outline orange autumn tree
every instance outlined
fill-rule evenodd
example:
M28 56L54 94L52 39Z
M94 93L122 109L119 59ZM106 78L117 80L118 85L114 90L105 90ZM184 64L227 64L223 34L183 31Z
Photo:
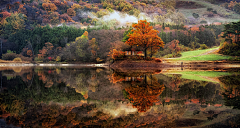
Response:
M131 46L140 46L144 48L144 53L145 59L147 56L147 52L146 52L148 48L155 49L159 49L159 48L164 46L164 43L161 38L157 35L160 32L156 30L155 31L151 25L150 27L150 23L145 20L142 20L138 21L138 24L133 24L132 27L133 27L132 31L133 33L128 34L129 38L125 43L126 43Z

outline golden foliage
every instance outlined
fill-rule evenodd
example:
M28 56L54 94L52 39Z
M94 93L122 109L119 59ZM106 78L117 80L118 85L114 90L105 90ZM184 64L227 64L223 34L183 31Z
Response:
M156 30L155 31L151 25L150 27L150 23L145 20L141 20L137 22L139 23L137 24L133 24L132 27L135 28L131 31L134 33L128 35L129 37L129 39L124 43L126 43L132 46L140 46L146 49L150 47L159 48L164 46L164 43L161 38L157 35L160 32Z
M87 37L88 37L88 32L86 31L82 34Z
M76 11L79 9L83 9L84 8L80 5L78 4L74 4L70 7Z
M68 10L67 8L67 14L70 16L75 16L76 14L75 10L73 8L69 8Z
M42 6L46 11L56 11L57 9L56 5L53 3L43 3Z

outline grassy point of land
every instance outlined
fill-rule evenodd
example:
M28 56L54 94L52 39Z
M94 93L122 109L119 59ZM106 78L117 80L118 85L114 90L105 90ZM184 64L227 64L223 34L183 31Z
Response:
M213 48L202 50L189 51L181 53L182 55L182 56L178 58L174 58L166 59L167 61L171 60L172 61L211 61L222 60L226 60L235 58L236 57L229 56L218 54L216 54L216 51L218 51L219 47L215 48Z

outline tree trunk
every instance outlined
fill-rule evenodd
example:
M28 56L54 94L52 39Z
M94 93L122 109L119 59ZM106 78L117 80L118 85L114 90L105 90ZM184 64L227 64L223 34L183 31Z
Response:
M1 50L0 57L2 60L2 40L0 39L1 46Z
M132 54L132 45L131 47L131 56Z
M28 43L30 44L33 56L32 54L32 61L34 61L34 52L31 42L29 41Z
M144 57L146 60L147 54L147 48L145 48L144 51Z
M147 78L145 73L144 76L144 84L147 84Z
M152 45L151 48L151 52L150 56L151 58L153 54L152 53Z

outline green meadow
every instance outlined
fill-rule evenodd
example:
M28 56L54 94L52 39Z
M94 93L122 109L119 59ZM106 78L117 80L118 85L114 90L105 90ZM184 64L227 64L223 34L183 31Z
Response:
M177 58L173 58L170 60L177 61L181 61L179 60L186 61L209 61L224 60L232 59L235 57L229 56L218 54L213 53L205 54L204 53L210 52L212 50L218 49L219 47L215 48L213 48L201 50L189 51L180 53L183 55L181 57ZM205 55L202 55L203 54Z

